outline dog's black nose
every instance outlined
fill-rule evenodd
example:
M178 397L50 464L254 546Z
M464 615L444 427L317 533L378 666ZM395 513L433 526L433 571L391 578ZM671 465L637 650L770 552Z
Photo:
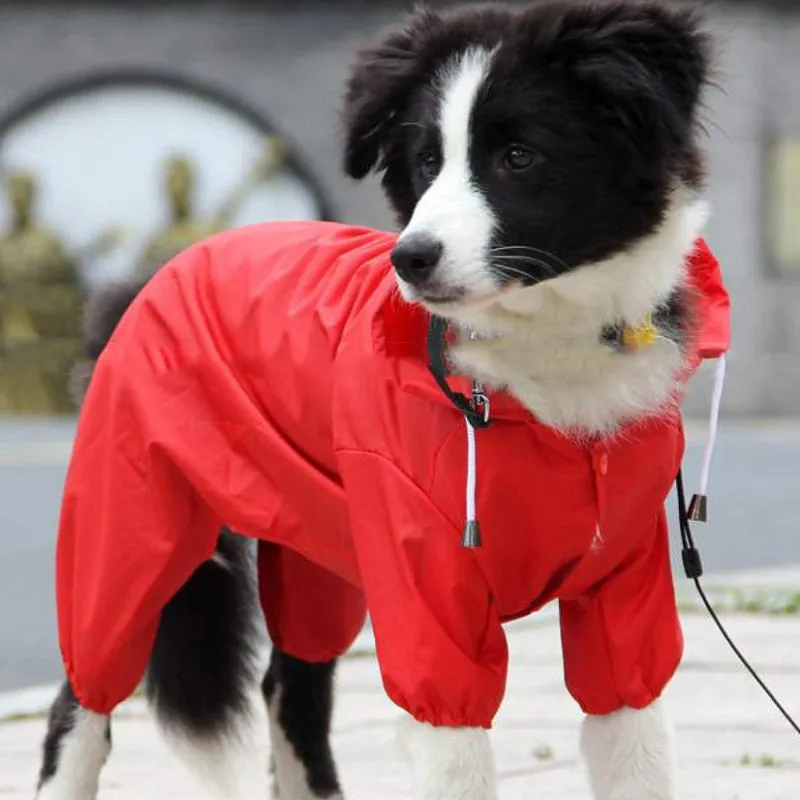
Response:
M399 276L408 283L417 285L425 282L439 262L443 252L443 247L440 241L427 234L412 234L400 239L391 253L391 261Z

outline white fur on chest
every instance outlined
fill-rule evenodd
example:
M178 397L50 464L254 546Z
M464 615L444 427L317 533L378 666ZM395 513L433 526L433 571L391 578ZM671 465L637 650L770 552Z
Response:
M677 344L663 336L641 349L625 353L616 351L599 338L604 325L636 324L668 299L672 292L685 281L686 261L705 223L707 212L704 202L676 195L672 206L659 229L630 249L601 263L586 265L557 278L529 287L502 294L488 305L460 310L451 318L480 336L476 341L465 341L452 348L451 356L458 369L496 388L506 388L544 423L558 429L582 429L588 433L607 435L629 420L658 413L674 402L685 355Z
M620 353L598 341L585 340L555 342L549 336L537 341L532 337L522 349L514 340L500 338L470 343L453 349L453 359L460 369L479 378L490 386L505 387L516 397L542 422L557 429L581 428L591 433L608 434L626 420L659 411L672 401L677 387L676 376L682 364L682 356L675 342L659 338L651 345L630 353Z

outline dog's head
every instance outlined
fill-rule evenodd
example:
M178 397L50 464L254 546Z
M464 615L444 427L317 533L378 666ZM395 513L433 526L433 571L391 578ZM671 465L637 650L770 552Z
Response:
M423 302L434 311L445 314L520 286L530 285L626 251L660 227L677 196L693 196L703 183L703 165L698 142L698 107L709 70L709 44L693 11L646 0L604 2L547 0L518 11L493 4L444 14L422 9L359 55L350 79L345 104L346 172L357 180L376 169L403 229L393 254L400 290L407 299Z

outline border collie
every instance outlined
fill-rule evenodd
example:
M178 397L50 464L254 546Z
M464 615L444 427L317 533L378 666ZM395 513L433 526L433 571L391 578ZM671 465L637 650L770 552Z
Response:
M505 387L541 420L554 428L609 436L626 420L653 413L673 402L688 324L683 295L685 258L705 223L704 169L697 115L710 67L709 41L693 12L663 2L542 0L527 7L478 6L442 13L420 9L357 56L345 99L346 173L358 180L377 170L403 230L392 256L402 296L476 334L452 350L459 371L489 385ZM250 559L240 539L224 534L215 557L199 569L164 611L147 679L147 692L163 723L202 743L245 713L251 676L254 604ZM342 797L329 742L334 664L305 664L275 649L262 689L269 708L277 795L284 800ZM630 709L587 720L582 741L596 797L602 800L668 800L675 797L671 733L659 701L641 711ZM83 710L66 683L51 710L39 786L39 800L93 800L110 746L109 720ZM411 733L410 748L420 800L490 800L497 795L485 730L417 727ZM660 341L627 359L605 358L601 333L621 321L638 320L656 309L660 315ZM137 287L96 300L88 321L88 354L96 359Z

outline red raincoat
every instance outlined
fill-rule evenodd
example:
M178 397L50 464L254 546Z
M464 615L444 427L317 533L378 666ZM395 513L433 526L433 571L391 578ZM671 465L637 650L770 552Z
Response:
M261 599L272 639L286 652L309 661L329 660L348 649L370 610L385 688L392 699L417 718L437 725L490 727L504 691L508 652L501 624L560 599L566 684L585 711L601 715L625 705L642 708L658 696L681 660L682 639L675 606L663 505L682 459L683 433L677 417L640 423L613 440L579 446L535 421L517 401L502 392L492 396L493 425L478 434L478 509L485 545L477 551L461 547L466 461L464 419L437 387L426 366L424 311L404 304L396 294L388 256L395 240L392 234L328 223L262 224L217 236L179 255L148 284L123 319L98 363L84 404L64 493L57 562L60 643L70 681L84 707L107 714L134 690L148 663L161 609L213 550L221 524L259 541ZM728 302L717 263L701 242L689 265L700 299L699 357L715 356L728 345Z

